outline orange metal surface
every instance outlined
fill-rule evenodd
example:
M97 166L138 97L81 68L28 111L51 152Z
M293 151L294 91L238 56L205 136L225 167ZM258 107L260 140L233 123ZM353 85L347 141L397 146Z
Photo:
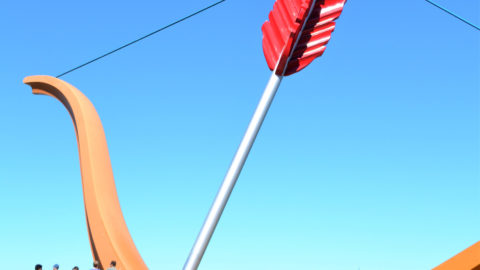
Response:
M107 269L111 260L116 260L118 269L127 270L139 270L148 269L136 248L127 228L120 206L117 194L105 136L100 119L94 107L87 97L73 86L59 79L49 76L31 76L24 79L24 83L31 86L34 94L42 94L54 97L64 104L72 118L76 133L79 152L83 191L87 225L93 257L101 263L101 269Z
M438 266L432 270L480 270L480 241L479 241L456 255Z
M24 83L31 86L34 94L42 94L51 96L59 100L67 109L73 121L76 133L80 159L80 165L87 225L93 257L101 263L101 269L106 269L111 260L116 260L118 269L127 270L141 270L148 269L136 248L125 223L118 199L105 136L100 119L92 103L78 89L64 81L50 76L29 76L24 79ZM433 269L434 270L480 270L480 241L479 241Z

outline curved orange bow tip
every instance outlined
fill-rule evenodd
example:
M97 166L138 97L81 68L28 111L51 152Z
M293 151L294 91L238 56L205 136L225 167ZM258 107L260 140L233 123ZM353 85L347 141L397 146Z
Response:
M54 97L64 104L72 118L76 133L79 152L83 191L87 225L93 257L100 262L102 269L106 269L111 260L116 260L119 269L136 270L148 269L135 246L127 227L120 206L117 194L105 136L101 121L93 105L86 96L73 86L62 80L49 76L30 76L25 78L23 82L31 86L34 94L42 94Z
M433 269L434 270L480 270L480 241L474 244L451 258Z

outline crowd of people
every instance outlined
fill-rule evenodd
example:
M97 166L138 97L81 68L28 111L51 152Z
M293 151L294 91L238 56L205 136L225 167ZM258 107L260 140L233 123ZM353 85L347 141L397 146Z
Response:
M106 270L117 270L116 266L116 262L114 259L112 262L111 260L110 267ZM93 264L93 268L90 270L100 270L100 264L98 261L94 261ZM35 267L35 270L43 270L42 266L41 264L37 264ZM59 270L59 266L60 265L57 264L53 265L53 270ZM75 266L71 269L74 270L79 270L79 266Z

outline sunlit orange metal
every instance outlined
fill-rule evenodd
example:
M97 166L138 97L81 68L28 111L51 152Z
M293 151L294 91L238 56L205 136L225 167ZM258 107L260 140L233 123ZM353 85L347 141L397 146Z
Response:
M116 260L118 269L129 270L141 270L148 269L136 248L127 228L120 206L117 194L109 156L107 144L101 121L94 107L87 97L73 86L62 80L49 76L32 76L24 78L24 83L31 86L34 94L42 94L54 97L64 104L69 112L75 128L79 152L83 191L87 225L93 257L101 263L101 269L106 269L111 260Z
M111 260L116 260L118 269L133 270L143 270L148 269L135 246L123 217L118 199L105 136L100 119L92 103L78 89L64 81L50 76L30 76L25 78L23 82L31 86L34 94L42 94L51 96L59 100L67 109L73 121L76 133L79 152L87 227L94 260L98 260L101 264L101 269L106 269ZM480 241L479 241L433 269L434 270L480 270Z
M480 241L479 241L456 255L438 266L432 270L480 270Z

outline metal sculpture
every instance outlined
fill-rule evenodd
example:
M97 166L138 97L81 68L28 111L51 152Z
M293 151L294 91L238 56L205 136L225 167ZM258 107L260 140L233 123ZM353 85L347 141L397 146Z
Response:
M127 228L120 206L117 194L109 156L107 144L101 121L93 105L86 96L73 86L62 80L49 76L31 76L24 79L24 83L30 85L34 94L44 94L58 99L67 109L73 121L78 144L87 227L92 251L93 258L99 261L102 269L106 269L111 260L116 260L119 269L136 270L143 270L148 269L136 248Z
M197 269L240 173L283 77L293 74L303 69L316 58L322 55L335 27L335 21L340 15L347 0L277 0L267 22L262 27L263 35L263 50L268 66L273 72L249 125L188 258L183 269ZM140 255L128 231L119 203L103 128L99 117L92 103L76 88L62 80L49 76L31 76L25 78L24 82L32 87L33 93L48 95L58 99L67 109L73 121L78 144L87 226L93 258L101 263L101 269L105 269L111 260L116 260L119 269L134 270L143 270L148 269ZM435 268L433 270L480 270L480 241Z
M346 0L277 0L267 22L262 27L264 36L263 41L264 53L269 67L273 72L252 118L219 190L187 259L183 269L188 270L197 269L241 171L261 126L283 77L298 72L318 57L322 55L326 45L335 26L334 20L340 15Z
M479 241L451 258L433 269L434 270L480 270L480 241Z

